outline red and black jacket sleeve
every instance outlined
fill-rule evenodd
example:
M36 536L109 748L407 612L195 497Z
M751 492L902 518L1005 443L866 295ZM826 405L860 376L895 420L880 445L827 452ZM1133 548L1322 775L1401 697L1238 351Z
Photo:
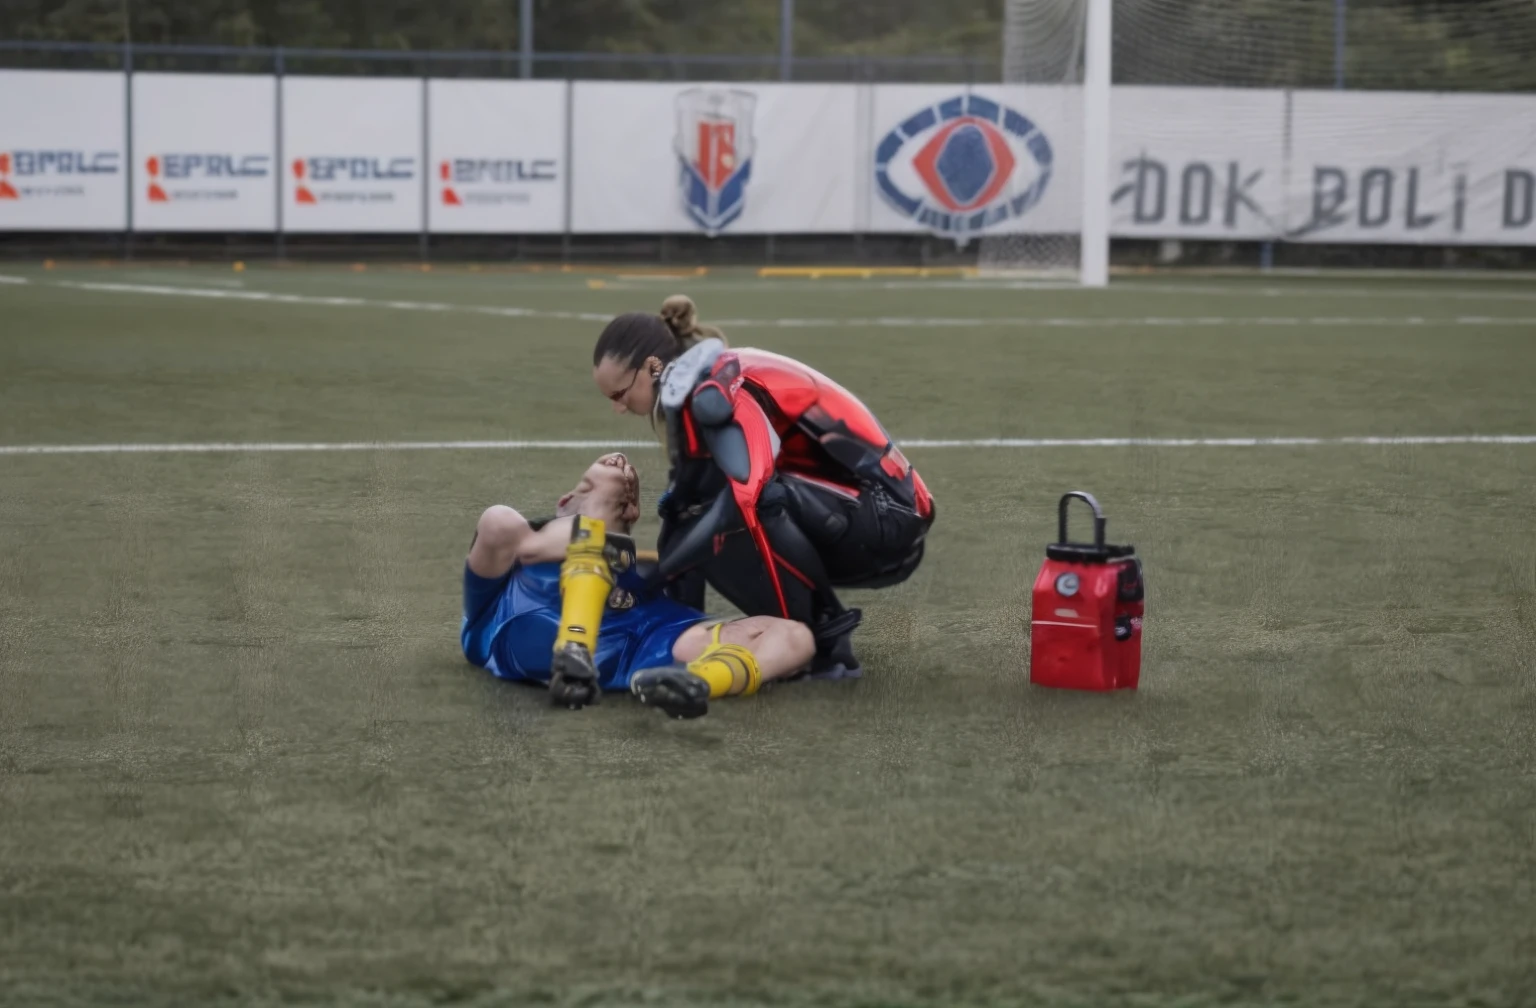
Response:
M674 454L673 493L685 496L672 505L699 513L699 521L665 551L661 568L663 576L694 566L709 549L715 537L744 527L752 538L777 597L783 602L774 555L757 511L762 495L775 475L780 440L767 412L739 379L733 355L724 355L692 390L669 426L682 443L671 446ZM714 469L709 478L689 481L682 471L704 465ZM712 498L688 500L688 484L711 487Z

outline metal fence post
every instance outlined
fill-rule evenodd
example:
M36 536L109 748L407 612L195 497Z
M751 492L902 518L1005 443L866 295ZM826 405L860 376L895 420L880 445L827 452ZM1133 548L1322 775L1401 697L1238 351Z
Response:
M534 41L533 0L520 0L519 17L520 69L522 79L528 79L533 77L533 47Z
M564 209L561 248L561 258L563 263L569 263L571 258L573 219L573 159L574 139L573 135L574 113L574 80L566 79L564 99L564 125L565 133L563 151L562 173L564 186Z
M780 78L786 82L792 78L793 52L794 0L781 0L780 21Z
M1334 9L1334 85L1336 89L1343 89L1345 85L1346 25L1347 0L1335 0Z
M282 261L286 256L284 199L284 173L287 167L284 156L284 107L283 94L285 67L284 49L280 46L275 48L273 56L275 113L274 120L274 144L275 226L274 245L275 257Z
M124 119L125 123L124 144L124 185L126 196L124 235L124 259L132 259L134 248L134 184L133 109L133 55L132 42L125 42L123 46L124 92Z
M429 260L429 225L431 208L430 187L430 64L423 60L421 86L421 108L420 165L422 177L421 186L421 217L419 237L419 258L423 264Z

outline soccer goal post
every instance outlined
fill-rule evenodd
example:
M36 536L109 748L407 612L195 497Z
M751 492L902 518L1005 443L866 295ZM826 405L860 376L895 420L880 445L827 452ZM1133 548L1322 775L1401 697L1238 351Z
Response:
M1113 0L1086 0L1083 99L1083 164L1082 229L1080 241L1079 279L1084 287L1107 286L1109 261L1110 156L1112 55L1112 20Z
M998 92L1005 115L1016 110L1027 119L1029 134L1021 144L1030 156L1018 158L1026 167L1010 184L1011 205L1020 212L982 233L978 241L977 266L983 276L1052 280L1096 287L1107 285L1109 264L1111 85L1113 0L1005 0L1002 79ZM1040 191L1054 188L1049 201L1040 199Z
M1110 238L1140 242L1123 250L1161 262L1249 265L1503 262L1536 239L1536 0L1004 0L1000 80L972 85L966 108L988 143L971 142L977 165L966 175L960 145L951 143L938 167L988 196L959 235L981 273L1098 286L1108 281Z

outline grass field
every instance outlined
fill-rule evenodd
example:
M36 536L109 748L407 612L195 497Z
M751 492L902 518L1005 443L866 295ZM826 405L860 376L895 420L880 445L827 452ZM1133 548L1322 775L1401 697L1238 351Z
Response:
M587 378L597 320L686 289L738 342L788 352L837 376L906 440L1321 438L1314 444L940 445L909 450L940 503L927 561L907 585L863 596L862 682L791 684L677 724L622 699L576 714L467 666L457 648L460 565L477 514L494 501L545 510L595 449L508 448L0 453L0 1004L466 1004L1210 1005L1532 1005L1536 996L1536 443L1334 443L1344 437L1536 435L1536 290L1511 281L1132 280L1097 294L970 282L762 280L743 274L668 280L548 273L3 267L0 283L0 446L648 439L644 424L611 415ZM1111 537L1138 544L1150 584L1142 690L1111 696L1047 693L1027 685L1028 593L1062 492L1080 487L1106 503ZM659 452L635 447L649 511L664 475Z

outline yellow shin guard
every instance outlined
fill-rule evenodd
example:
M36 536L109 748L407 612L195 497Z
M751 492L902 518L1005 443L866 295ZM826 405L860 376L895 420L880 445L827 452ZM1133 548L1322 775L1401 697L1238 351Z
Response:
M723 623L712 627L712 642L700 656L687 664L687 670L709 684L711 698L736 695L752 695L758 691L761 681L761 673L755 656L746 648L740 645L719 642Z
M553 649L558 654L572 643L584 646L589 656L595 654L602 617L615 580L605 552L606 536L604 521L577 515L572 528L572 538L561 567L560 584L562 599L560 628Z

